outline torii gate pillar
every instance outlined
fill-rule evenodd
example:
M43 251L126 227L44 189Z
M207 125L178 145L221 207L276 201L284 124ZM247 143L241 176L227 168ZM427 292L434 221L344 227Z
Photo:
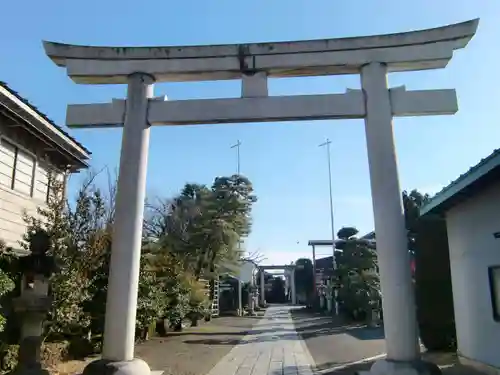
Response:
M153 78L146 74L137 73L131 75L128 80L127 98L122 140L118 181L117 186L115 220L113 227L112 246L106 307L103 347L103 360L90 363L84 370L83 375L101 373L104 360L106 368L110 366L120 372L123 367L129 368L136 374L146 375L151 372L147 363L140 359L134 359L135 331L141 251L142 232L150 131L150 127L147 120L148 102L153 96Z
M290 279L291 301L292 305L296 305L297 303L296 289L295 278L295 267L291 270L290 275Z
M260 303L263 307L265 304L265 278L264 269L262 268L260 268L260 296L259 294L260 299Z
M387 353L401 361L412 361L419 357L419 348L416 319L416 308L412 281L408 266L410 262L407 246L407 238L397 166L393 131L391 102L387 82L387 69L384 63L373 62L363 67L361 73L362 88L365 94L366 108L365 126L376 237L377 236L378 262L384 299L383 304L384 313Z

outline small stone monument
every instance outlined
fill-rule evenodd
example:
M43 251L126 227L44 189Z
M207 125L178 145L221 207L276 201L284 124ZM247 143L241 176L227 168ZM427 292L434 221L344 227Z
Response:
M43 323L51 306L51 298L49 295L49 279L55 268L55 263L52 256L45 255L51 246L50 237L46 231L40 230L32 235L30 243L30 255L20 258L19 263L20 269L22 273L20 297L14 299L14 310L19 315L21 323L21 340L19 349L18 364L13 373L18 374L49 374L48 371L43 369L41 363L41 346L43 339Z

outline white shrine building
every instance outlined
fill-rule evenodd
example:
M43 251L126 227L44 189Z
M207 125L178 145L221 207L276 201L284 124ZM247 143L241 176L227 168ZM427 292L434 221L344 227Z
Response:
M421 209L421 215L438 214L445 217L447 230L456 328L459 357L463 363L498 373L500 369L500 357L497 345L500 341L500 150L497 150L434 196L428 204Z
M55 178L66 183L68 174L87 167L87 162L90 156L90 152L35 107L6 84L0 81L0 238L6 245L15 249L20 248L19 242L26 230L26 224L23 220L23 213L36 214L37 208L46 205L50 188L48 173L53 173Z

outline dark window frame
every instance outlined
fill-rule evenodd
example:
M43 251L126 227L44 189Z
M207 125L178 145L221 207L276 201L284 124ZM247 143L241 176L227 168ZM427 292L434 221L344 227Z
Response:
M500 322L500 312L497 308L497 299L500 299L500 290L496 290L495 283L495 273L498 272L498 278L500 278L500 265L497 265L488 267L488 276L490 289L490 293L492 309L492 313L494 321Z

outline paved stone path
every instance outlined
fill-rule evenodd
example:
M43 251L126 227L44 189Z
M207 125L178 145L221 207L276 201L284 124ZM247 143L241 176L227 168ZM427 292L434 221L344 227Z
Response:
M250 332L221 360L211 370L207 375L312 375L314 367L313 360L307 348L296 332L291 316L290 311L297 307L289 306L277 306L268 308L263 318L255 324Z
M373 328L367 327L361 324L344 324L341 319L336 319L331 316L320 314L315 314L303 309L301 310L292 310L292 317L297 331L299 335L304 341L313 359L316 366L315 371L321 371L347 365L384 354L386 349L383 328L379 327Z

